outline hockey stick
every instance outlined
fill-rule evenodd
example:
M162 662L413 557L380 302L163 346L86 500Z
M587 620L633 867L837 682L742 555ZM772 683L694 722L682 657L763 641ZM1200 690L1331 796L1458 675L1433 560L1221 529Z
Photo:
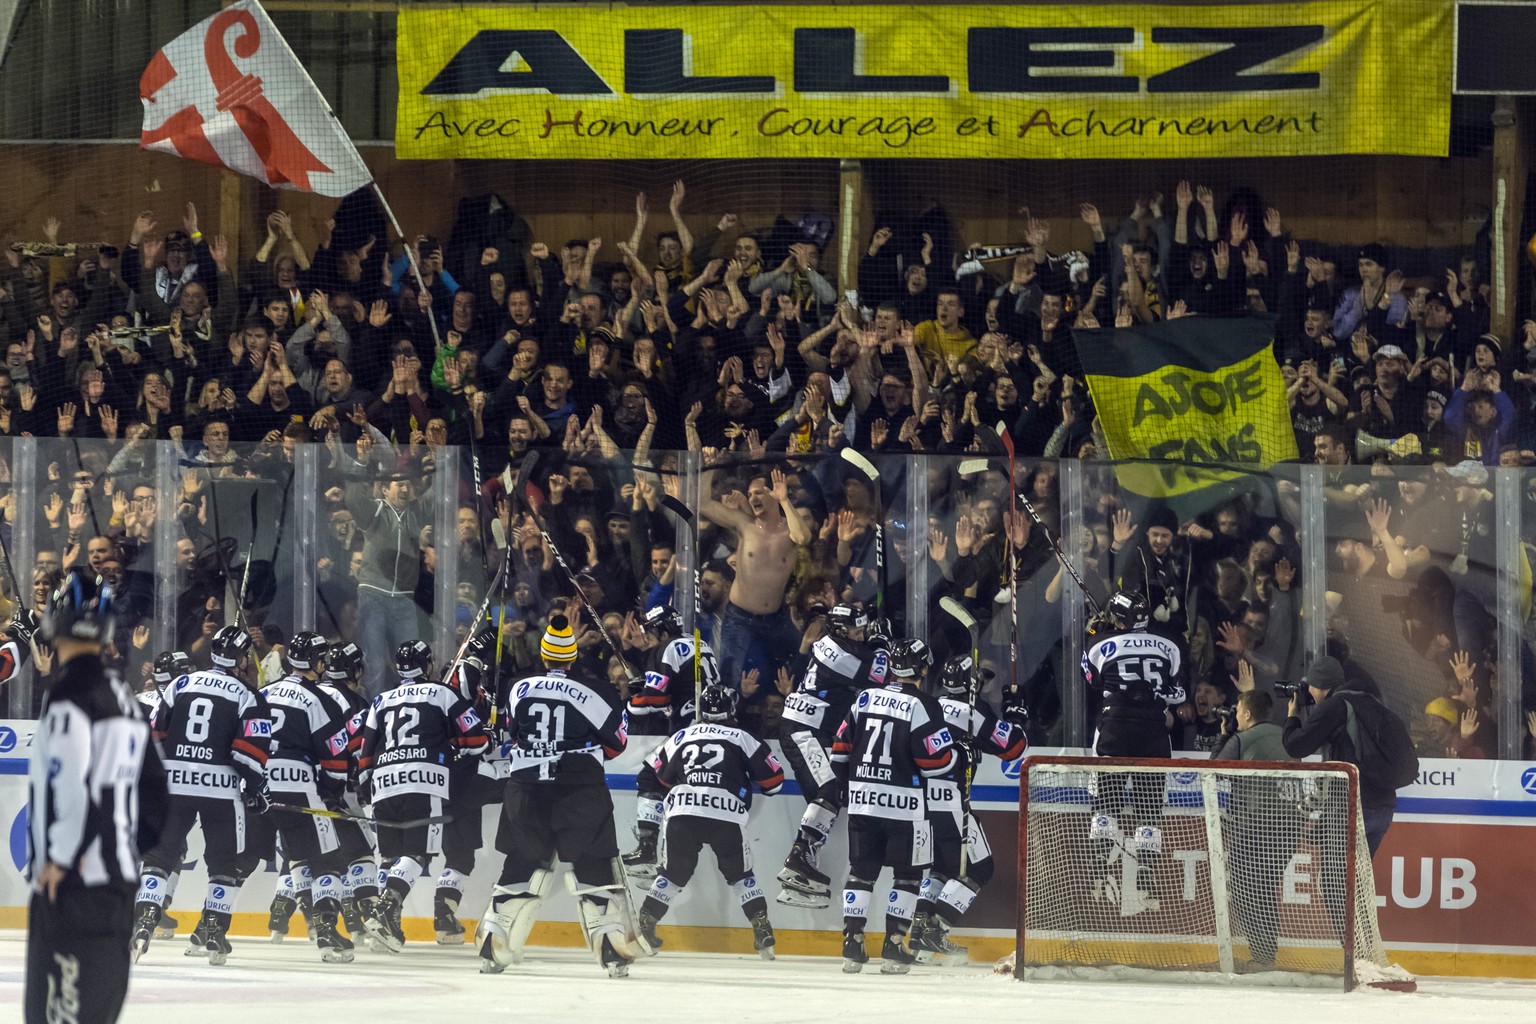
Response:
M506 618L505 589L505 580L508 566L513 557L511 538L505 538L507 543L499 573L501 580L499 611L495 651L495 664L493 670L493 703L499 699L501 667ZM539 457L537 451L528 451L518 469L517 483L520 490L525 489L527 483L531 478ZM514 504L516 500L515 493L508 493L506 497L507 501Z
M522 482L527 503L543 541L564 573L574 589L576 596L592 617L594 626L615 655L628 677L633 677L634 673L618 644L609 633L596 609L591 605L581 588L575 574L550 536L544 519L531 495L531 491L527 482Z
M693 535L693 616L695 695L695 715L702 698L702 669L701 660L702 638L699 620L701 612L700 604L701 592L701 558L696 518L691 510L679 499L663 493L660 499L661 504L690 529Z
M1019 628L1018 605L1018 574L1017 551L1010 537L1008 543L1009 600L1011 621L1009 633L1010 657L1010 692L1016 696L1018 691L1018 634ZM1008 458L1009 495L1017 494L1015 448L1011 435L1002 422L998 423L997 430ZM1005 523L1005 536L1007 531Z
M940 608L966 630L971 640L972 650L972 670L968 693L968 705L974 708L979 694L980 673L978 624L974 616L954 597L946 596L940 599ZM968 866L968 835L970 820L970 792L974 755L968 742L963 742L962 746L967 758L967 763L961 777L961 805L962 809L960 867L960 876L965 876Z
M440 815L400 821L382 821L366 815L356 814L351 812L279 803L271 803L270 809L305 814L319 817L353 821L373 827L404 829L451 822L454 817L450 814Z
M1087 603L1096 616L1102 611L1097 600L1088 589L1084 580L1066 556L1058 538L1052 536L1038 512L1025 495L1020 492L1018 499L1035 524L1042 530L1050 544L1059 562L1081 590Z
M883 618L884 596L883 592L884 574L883 533L882 521L884 513L882 498L882 490L879 471L869 459L851 447L844 447L841 451L841 457L865 476L873 487L876 572L875 587L876 616Z

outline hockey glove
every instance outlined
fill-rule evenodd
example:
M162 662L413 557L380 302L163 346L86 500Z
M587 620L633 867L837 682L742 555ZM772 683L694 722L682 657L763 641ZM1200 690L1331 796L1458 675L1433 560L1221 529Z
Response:
M1003 704L1001 716L1004 720L1023 729L1027 728L1030 718L1022 688L1007 688L1002 693Z
M246 788L243 793L244 806L249 813L257 815L265 815L271 807L272 803L269 788L264 783L258 788Z

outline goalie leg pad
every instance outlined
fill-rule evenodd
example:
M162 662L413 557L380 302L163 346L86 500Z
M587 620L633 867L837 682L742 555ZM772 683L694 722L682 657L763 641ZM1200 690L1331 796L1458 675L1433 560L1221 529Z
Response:
M522 962L525 943L543 902L553 888L554 873L546 868L535 871L525 888L498 885L494 888L491 899L474 937L483 958L502 968Z
M646 942L639 927L638 916L631 901L618 858L612 858L609 876L615 880L608 884L588 884L580 881L577 874L590 872L593 862L585 862L580 870L575 868L566 875L567 889L578 898L579 919L588 945L601 964L601 946L603 937L607 936L616 952L631 960L656 955L657 951Z

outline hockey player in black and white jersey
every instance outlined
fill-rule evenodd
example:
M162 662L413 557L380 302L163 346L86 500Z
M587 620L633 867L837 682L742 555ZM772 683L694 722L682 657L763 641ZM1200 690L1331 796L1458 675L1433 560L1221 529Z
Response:
M932 830L926 806L926 780L944 775L957 759L954 742L939 702L902 679L894 679L885 686L860 692L838 730L830 755L840 783L847 788L850 869L843 896L845 973L857 973L868 960L864 933L875 883L883 867L892 868L893 889L886 904L882 973L906 973L915 959L903 942L911 927L925 868L932 862Z
M1111 629L1091 635L1081 663L1090 694L1102 694L1103 703L1093 746L1098 756L1166 759L1171 757L1172 709L1187 700L1183 680L1187 658L1180 643L1148 629L1149 615L1147 602L1139 593L1123 590L1112 596L1103 610ZM1096 775L1090 826L1090 851L1096 862L1095 898L1107 898L1119 890L1110 870L1117 849L1135 861L1135 897L1121 903L1133 912L1160 907L1155 884L1156 865L1161 855L1165 776L1159 772ZM1136 825L1127 851L1120 819L1128 800L1134 811Z
M196 666L186 653L178 650L161 652L152 665L150 676L153 686L143 690L136 695L153 730L155 726L155 717L162 704L162 695L167 686L182 675L196 671ZM154 939L173 939L180 922L168 913L179 881L179 871L173 871L166 883L160 916L154 932Z
M695 690L720 683L718 667L713 650L702 641L695 656L694 636L684 633L684 623L672 606L660 605L647 610L641 621L644 632L656 642L648 655L643 687L630 696L628 711L632 734L670 736L692 723ZM620 858L628 874L641 878L653 878L657 871L657 849L663 814L663 790L649 767L649 756L637 775L636 849Z
M869 687L886 685L888 672L889 624L884 620L868 621L859 606L838 605L826 613L826 634L813 643L810 662L801 683L786 699L780 727L780 748L807 802L792 847L778 876L782 888L776 899L786 905L822 908L830 904L830 877L818 868L818 857L836 822L841 804L829 753L836 733L858 693Z
M251 670L251 637L239 626L225 625L210 638L211 670L184 674L167 687L155 717L155 736L163 752L172 804L167 825L158 845L144 857L133 943L136 958L148 948L150 936L166 903L167 881L180 865L187 847L186 838L194 822L201 824L209 882L200 923L193 933L188 955L206 955L211 965L223 965L232 949L226 936L246 870L248 816L266 814L271 802L264 769L271 750L272 724L264 698L246 682Z
M968 806L969 779L984 754L1010 760L1021 757L1026 747L1027 713L1020 702L1005 707L1001 717L973 698L980 688L972 655L963 653L946 660L935 684L924 685L925 692L935 693L956 744L956 760L946 772L927 781L928 816L933 825L934 861L921 886L909 944L919 963L928 963L941 954L949 964L963 963L968 951L949 940L948 934L995 872L994 859L981 824ZM892 650L892 672L897 678L920 686L932 667L932 655L923 640L901 640Z
M375 819L381 822L407 822L444 817L450 802L452 761L461 756L478 756L489 744L480 716L471 703L432 676L433 662L431 649L420 640L401 644L394 660L400 683L374 699L368 711L358 766L361 789L370 795ZM365 924L380 948L398 953L406 944L401 922L403 902L436 853L440 854L444 827L440 821L403 827L381 827L378 832L379 856L387 872L385 886Z
M291 639L286 655L289 674L263 688L272 723L272 750L267 765L268 785L276 807L272 813L298 896L311 893L315 940L324 962L341 963L353 961L353 942L338 931L345 872L337 830L329 818L287 809L283 807L340 808L349 766L345 750L336 751L330 740L345 728L349 713L338 695L324 687L320 679L330 644L316 632L300 632Z
M505 784L496 763L484 757L461 757L451 764L452 821L445 823L442 842L444 869L438 877L434 897L434 928L439 945L464 945L467 933L458 916L464 885L473 870L477 854L483 844L483 808L500 803ZM443 684L472 705L483 721L489 719L492 699L482 686L495 659L496 632L491 628L479 631L468 643L462 659L450 667Z
M558 612L551 615L539 647L545 671L512 681L499 699L498 723L509 744L510 771L504 803L509 846L499 879L475 937L480 952L482 973L498 973L521 960L524 944L541 905L553 887L555 858L569 863L568 887L578 899L579 920L590 949L610 977L625 977L634 958L654 952L640 937L619 861L612 801L603 764L622 753L628 743L626 710L620 694L605 682L568 675L578 653L569 618Z
M698 721L673 735L646 762L666 793L664 861L640 909L639 928L652 949L661 947L654 928L693 876L702 848L710 847L723 877L736 895L753 931L754 947L763 959L774 959L775 936L767 915L767 901L753 874L750 851L745 831L754 783L765 796L779 792L785 778L782 769L768 746L739 727L735 721L736 693L717 683L704 688L699 700Z
M48 598L41 634L52 646L59 665L46 696L32 744L28 774L28 873L33 889L29 904L23 1005L25 1024L110 1024L117 1019L127 991L130 969L129 945L140 848L154 844L163 825L168 802L160 759L129 687L103 664L102 649L112 636L114 613L112 588L84 569L73 569Z

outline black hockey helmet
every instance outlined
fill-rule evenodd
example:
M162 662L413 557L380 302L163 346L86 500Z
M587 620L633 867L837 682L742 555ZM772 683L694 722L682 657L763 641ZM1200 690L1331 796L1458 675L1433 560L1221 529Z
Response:
M713 682L702 689L697 711L697 716L700 721L718 723L734 716L737 703L737 692L723 685Z
M212 663L218 667L228 669L237 668L249 659L252 649L252 642L248 633L238 625L225 625L215 632L210 641L210 655Z
M189 655L180 650L164 651L157 656L152 668L152 678L157 686L164 686L179 676L194 671L195 666Z
M293 670L320 672L331 645L318 633L311 631L304 631L295 635L289 643L286 656L289 665Z
M1148 605L1145 596L1138 592L1127 590L1122 590L1115 593L1109 600L1105 607L1105 614L1116 627L1122 629L1138 629L1146 626L1149 618Z
M354 642L333 644L326 658L325 678L342 683L354 681L361 676L364 665L362 652Z
M868 619L862 608L857 605L840 604L831 608L826 614L827 627L832 635L840 637L846 636L853 630L867 626Z
M915 683L921 680L932 666L934 660L932 650L928 644L921 639L911 638L897 641L890 647L890 663L892 675L899 680Z
M426 675L431 669L433 657L431 649L426 643L420 640L404 642L397 648L395 656L395 665L401 679L414 679Z
M77 566L65 574L47 601L41 626L41 636L49 642L62 637L85 641L106 643L110 641L116 617L114 588L95 573Z
M968 698L975 675L975 665L971 653L952 655L942 665L939 677L939 690L944 696L961 699Z
M650 635L680 636L684 630L684 623L680 614L670 605L657 605L646 610L641 619L641 627Z

